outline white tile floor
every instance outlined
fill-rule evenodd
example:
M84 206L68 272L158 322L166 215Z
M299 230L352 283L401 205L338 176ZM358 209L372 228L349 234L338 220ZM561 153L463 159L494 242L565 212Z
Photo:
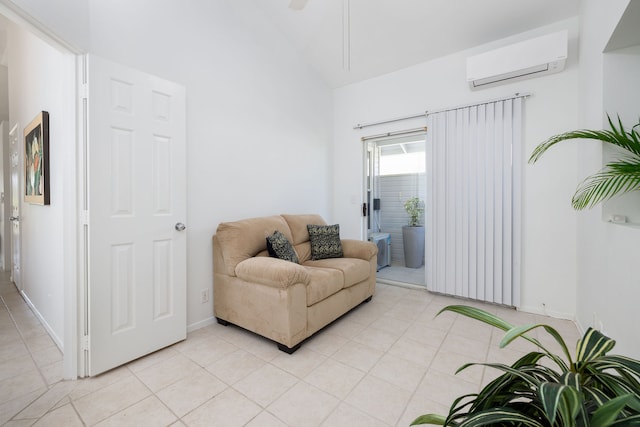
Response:
M391 265L380 269L377 273L377 278L397 282L407 283L415 285L425 286L425 268L424 266L417 268L410 268L406 267L402 264L392 263Z
M434 318L435 313L444 306L462 301L430 294L426 291L379 284L373 301L361 306L308 341L292 356L278 351L274 343L235 327L210 326L190 333L187 340L94 378L62 382L62 355L10 282L0 282L0 425L15 426L260 426L406 426L419 415L429 412L445 413L454 398L464 393L476 391L496 374L479 366L454 376L454 370L467 361L511 362L530 348L528 343L517 343L502 351L497 345L501 334L487 326L451 313ZM540 317L490 305L480 305L516 324L545 321L555 326L572 342L579 336L572 322Z

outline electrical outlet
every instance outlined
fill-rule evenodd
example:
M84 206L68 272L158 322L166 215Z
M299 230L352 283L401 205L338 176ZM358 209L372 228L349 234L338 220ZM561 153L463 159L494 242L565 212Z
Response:
M203 289L201 292L201 303L207 303L209 300L209 293L208 289Z

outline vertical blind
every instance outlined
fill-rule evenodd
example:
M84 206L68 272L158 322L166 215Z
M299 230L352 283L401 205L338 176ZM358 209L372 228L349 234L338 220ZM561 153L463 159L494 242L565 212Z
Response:
M428 118L427 147L427 164L431 165L427 203L427 238L426 247L428 288L436 292L518 307L520 299L520 202L522 150L522 97L510 99L430 114Z

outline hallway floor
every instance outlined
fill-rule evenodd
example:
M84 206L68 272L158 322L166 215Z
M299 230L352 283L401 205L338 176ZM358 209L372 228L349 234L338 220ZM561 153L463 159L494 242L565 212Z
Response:
M469 361L511 362L533 347L527 342L515 342L506 349L499 349L497 344L502 334L485 325L451 313L433 317L445 305L462 303L456 299L431 294L426 291L379 284L374 298L319 333L291 356L278 351L274 343L233 326L225 327L215 324L190 333L184 341L96 377L74 381L62 381L62 355L12 284L5 280L0 283L0 426L261 426L407 426L419 415L430 412L445 413L455 396L477 390L497 375L493 370L475 367L454 376L455 369ZM491 305L474 303L516 324L542 322L554 325L571 344L579 337L573 322L546 318Z

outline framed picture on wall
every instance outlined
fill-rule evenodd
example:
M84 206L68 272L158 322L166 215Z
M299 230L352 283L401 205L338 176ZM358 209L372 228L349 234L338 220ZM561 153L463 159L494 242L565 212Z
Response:
M42 111L34 118L24 130L24 152L25 202L33 204L46 205L50 205L49 182L49 115L47 111Z

